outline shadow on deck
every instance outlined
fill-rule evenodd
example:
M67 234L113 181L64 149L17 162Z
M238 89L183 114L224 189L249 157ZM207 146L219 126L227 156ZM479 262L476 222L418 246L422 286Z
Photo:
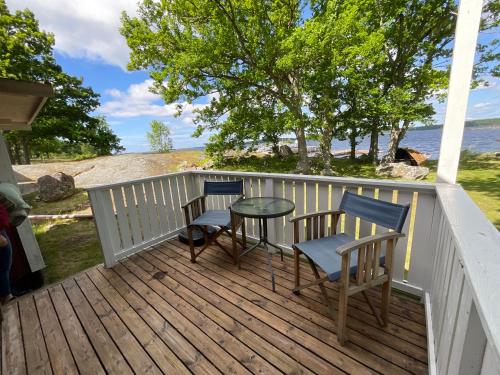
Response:
M385 373L389 374L427 373L427 359L425 319L423 305L399 295L391 297L391 321L388 327L381 328L360 294L349 299L348 333L350 341L345 347L338 344L335 325L321 301L319 290L310 289L297 296L291 293L293 282L293 262L287 258L282 262L275 256L276 293L272 292L264 253L256 252L243 259L241 271L218 249L209 249L200 257L197 264L190 263L188 247L173 239L129 258L111 269L98 266L55 285L21 298L5 307L2 329L2 373L76 373L91 374L166 373L171 374L260 373L351 374ZM301 274L304 280L313 278L305 263ZM328 292L335 303L337 299L336 285L332 284ZM372 289L371 294L377 299L380 291Z

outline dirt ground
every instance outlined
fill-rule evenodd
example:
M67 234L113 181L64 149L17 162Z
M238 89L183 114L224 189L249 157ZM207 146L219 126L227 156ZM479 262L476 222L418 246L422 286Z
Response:
M98 185L120 182L168 173L178 171L181 166L202 165L204 157L202 151L190 150L184 150L163 154L141 153L122 154L95 158L79 161L57 162L43 163L27 165L17 165L13 166L18 182L35 181L41 176L58 172L62 172L74 177L76 187L83 188Z

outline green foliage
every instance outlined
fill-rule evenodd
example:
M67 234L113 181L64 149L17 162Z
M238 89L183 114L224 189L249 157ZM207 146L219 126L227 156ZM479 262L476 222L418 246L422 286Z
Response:
M332 138L349 139L354 150L357 136L372 136L371 155L377 155L378 135L382 132L391 132L390 159L412 123L431 123L434 112L430 99L447 87L452 44L454 36L457 7L455 0L349 0L300 1L286 2L279 0L250 1L246 0L184 0L162 1L142 0L137 18L123 14L121 30L131 49L129 69L147 69L155 82L153 89L169 103L181 100L191 102L208 95L212 97L210 104L198 112L196 137L207 131L212 134L207 151L219 159L229 150L251 149L258 142L274 143L282 135L294 132L298 142L300 171L309 168L305 146L306 137L319 140L325 166L329 166ZM486 15L483 30L498 26L498 2L486 1ZM485 47L480 63L490 63L499 56L495 49L498 42L492 41L489 49Z
M244 0L195 0L161 1L143 0L139 7L138 16L133 18L123 13L121 32L126 38L131 51L129 69L147 69L154 82L154 91L162 95L167 104L183 99L189 102L210 94L218 94L207 108L200 111L199 133L204 130L217 131L224 126L228 113L242 106L247 108L243 123L232 117L230 126L239 131L248 126L248 117L252 115L252 125L259 123L260 111L254 106L261 103L268 108L277 105L286 109L294 119L292 130L298 139L300 155L300 168L306 171L308 167L305 138L306 116L303 110L304 100L300 85L302 71L299 66L289 64L287 56L290 51L286 40L303 21L301 15L305 4L301 1L285 2L278 0L252 1Z
M487 42L477 44L477 50L479 53L479 60L475 67L476 82L481 82L484 84L488 84L489 77L500 77L500 40L499 36L500 28L500 1L496 0L485 0L483 8L483 15L481 25L481 31L493 35L493 38L486 38Z
M54 152L59 153L67 146L77 152L80 145L87 144L94 148L94 152L99 155L105 155L123 150L117 138L106 123L104 118L95 117L90 114L99 106L99 95L90 88L83 86L83 79L67 75L56 62L53 54L54 36L40 29L34 14L28 9L10 13L4 0L0 0L0 77L49 83L54 88L54 96L50 97L33 124L31 132L11 131L5 134L9 144L12 157L15 162L29 162L31 153L37 156Z
M166 124L162 122L157 120L153 120L150 124L151 131L147 133L147 137L150 144L151 150L155 152L163 152L161 153L169 152L173 149L172 140L170 137L170 130Z

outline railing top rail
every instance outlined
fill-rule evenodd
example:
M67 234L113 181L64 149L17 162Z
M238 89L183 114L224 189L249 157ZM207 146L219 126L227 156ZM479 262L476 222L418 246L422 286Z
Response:
M377 179L356 178L348 177L337 177L312 175L290 174L271 173L249 172L233 171L211 170L201 170L199 171L192 171L193 174L210 175L222 175L247 177L270 178L288 179L297 181L312 182L328 182L347 185L385 187L395 189L400 189L425 192L423 191L435 192L437 183L417 183L402 181L397 181Z
M468 195L459 185L438 184L437 189L437 196L452 232L457 248L461 264L472 288L476 306L489 342L493 343L500 357L500 233Z
M88 187L84 189L87 191L92 191L117 187L127 186L139 183L157 180L157 179L176 175L178 176L185 175L189 175L192 171L184 171L182 172L176 172L160 175L154 176L138 179L108 184L104 184Z

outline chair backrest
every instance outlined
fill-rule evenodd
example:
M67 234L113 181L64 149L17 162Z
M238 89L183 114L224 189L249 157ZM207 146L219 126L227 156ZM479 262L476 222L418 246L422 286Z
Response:
M204 195L243 195L243 180L238 180L236 181L226 181L222 182L204 181Z
M360 195L357 195L346 191L344 194L339 208L349 215L355 216L367 221L396 231L396 232L400 233L405 222L409 210L410 204L402 205L375 199Z

